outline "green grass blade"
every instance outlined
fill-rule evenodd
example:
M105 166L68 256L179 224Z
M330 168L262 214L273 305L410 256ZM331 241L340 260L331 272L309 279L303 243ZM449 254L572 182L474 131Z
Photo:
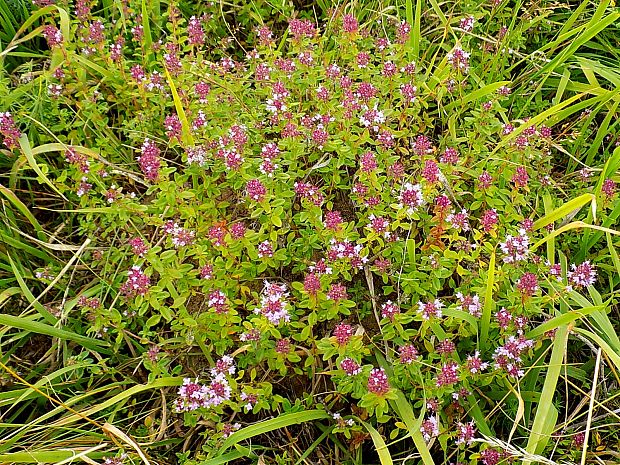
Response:
M421 457L422 461L424 465L434 465L434 461L431 455L427 445L421 433L420 428L422 421L422 416L418 419L416 419L412 408L402 391L398 391L396 399L390 402L393 408L406 426L414 442L416 448Z
M23 134L19 139L19 143L23 153L27 160L30 166L37 174L40 179L65 200L67 200L61 192L57 188L42 171L38 165L32 153L30 143L26 134Z
M317 420L331 418L329 414L323 410L307 410L309 411L298 412L281 415L275 418L259 422L241 429L237 431L225 440L220 450L221 453L234 445L251 438L260 435L282 428L292 425Z
M537 230L557 221L564 218L571 213L579 211L583 206L589 203L593 203L593 211L595 211L596 199L594 195L588 193L582 195L563 204L537 221L533 225L533 230Z
M76 342L87 348L104 353L109 353L111 352L102 348L110 345L106 342L84 336L36 321L30 319L4 314L0 314L0 325L26 330L37 334L41 334L60 339Z
M562 363L568 339L568 326L559 326L554 337L552 352L539 403L538 404L531 432L527 442L526 451L533 454L541 452L551 437L550 435L557 419L557 411L553 404L553 399L563 364Z
M495 275L495 265L496 257L495 252L492 252L487 273L485 296L482 319L480 323L481 327L479 344L478 348L485 348L489 333L492 311L494 307L493 295L493 291Z
M606 306L589 306L580 309L561 314L541 324L526 334L527 339L534 339L544 334L545 332L553 330L561 326L566 325L572 322L587 316L597 311L604 309Z
M190 147L194 146L194 142L193 137L191 133L190 126L186 114L184 110L183 104L178 94L175 83L170 74L167 68L164 67L165 72L167 80L171 90L176 111L182 126L182 136L185 144Z
M373 426L368 423L361 421L361 424L366 428L370 435L374 445L380 461L381 465L393 465L393 461L391 455L387 446L383 438Z

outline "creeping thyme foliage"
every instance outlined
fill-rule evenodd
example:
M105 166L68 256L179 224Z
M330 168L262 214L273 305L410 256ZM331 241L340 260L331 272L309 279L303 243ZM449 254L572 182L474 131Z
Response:
M540 222L558 197L595 192L603 217L615 209L616 183L604 173L598 186L588 171L562 180L554 168L570 144L553 119L514 106L512 87L502 69L481 75L487 61L504 53L505 27L498 28L493 16L462 14L439 45L413 37L412 25L402 20L377 24L360 20L353 11L335 11L331 22L318 24L308 17L293 17L282 31L265 24L252 25L245 55L209 45L210 17L196 14L185 20L171 3L166 32L157 41L131 1L124 21L106 22L84 2L76 3L70 37L62 36L58 15L49 16L42 32L55 58L43 73L49 84L48 116L63 166L49 177L74 208L76 233L91 240L82 274L94 283L81 288L68 281L67 299L78 304L69 317L84 324L86 333L141 361L148 381L181 379L161 400L171 407L178 433L200 425L210 455L241 428L274 415L315 409L329 411L334 434L363 441L362 422L369 422L394 439L417 433L435 454L444 453L454 464L474 460L490 465L510 458L510 452L485 445L478 432L504 439L513 433L494 413L505 397L532 391L556 325L544 333L536 327L590 296L607 266L596 258L542 245L563 218ZM5 149L19 154L21 132L44 142L49 136L18 111L0 113L0 133ZM419 419L416 431L407 431L395 406L405 398ZM89 87L83 67L102 74L99 85ZM48 284L60 267L40 271L37 277ZM89 122L72 114L81 104Z

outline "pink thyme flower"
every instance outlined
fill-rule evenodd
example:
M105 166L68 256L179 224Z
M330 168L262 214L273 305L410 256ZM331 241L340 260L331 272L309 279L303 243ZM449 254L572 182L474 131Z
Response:
M452 213L447 216L446 219L452 226L453 228L462 230L463 231L470 231L470 226L468 220L468 214L467 210L463 209L458 213Z
M426 442L430 441L432 437L435 437L439 435L438 421L436 416L430 416L429 418L424 420L420 428L420 432L422 433L423 437Z
M452 385L458 382L458 372L459 364L453 361L449 361L443 365L436 379L436 386L439 387Z
M251 179L253 180L248 181L246 185L246 191L249 198L256 201L261 202L263 201L265 196L267 192L266 188L260 180L256 179Z
M341 215L339 211L328 211L325 215L325 221L324 223L326 228L332 231L340 231L342 226L343 222Z
M248 331L243 333L240 335L240 339L242 342L255 341L259 341L261 337L261 333L258 329L254 328Z
M488 368L488 363L481 360L479 351L475 351L474 355L468 355L466 360L465 367L470 373L475 374L479 373L483 371Z
M585 441L585 433L583 432L579 432L573 436L572 443L573 446L577 448L582 448Z
M203 279L207 280L212 279L214 270L213 265L209 264L205 264L200 270L200 275L201 279Z
M356 61L358 68L363 69L361 68L366 68L370 61L370 56L368 53L364 52L359 52L356 56Z
M305 37L307 38L311 38L315 36L317 32L314 23L308 20L293 19L289 21L289 30L295 40L300 40Z
M495 209L489 209L484 212L481 219L481 223L485 232L489 232L493 230L496 224L498 223L499 217Z
M457 427L457 437L456 444L459 445L464 444L468 445L468 446L472 444L475 438L476 429L475 424L472 420L471 422L465 423L458 422Z
M482 317L482 305L478 295L470 295L464 296L461 292L457 292L456 296L459 300L459 304L456 309L469 312L472 315L476 317Z
M332 301L337 302L348 299L347 289L344 285L336 283L331 285L329 290L327 294L327 299Z
M245 235L246 231L245 225L241 222L236 222L238 223L233 223L230 227L230 233L232 238L236 240L242 239Z
M172 236L172 243L176 249L177 248L184 247L190 245L194 242L195 236L195 232L191 230L181 227L176 223L172 221L168 221L164 226L164 232Z
M383 76L389 78L389 77L393 77L397 73L398 69L395 64L391 61L386 61L383 66L382 73Z
M89 25L88 30L87 41L93 44L101 43L105 40L104 33L105 27L101 21L95 21Z
M452 354L456 351L456 347L454 343L448 339L444 339L444 340L440 342L437 345L436 349L438 354L443 355L448 355L448 356Z
M520 225L522 230L523 229L525 232L529 232L532 230L534 223L534 221L533 220L529 218L525 218L521 223Z
M132 248L132 252L139 257L143 257L148 252L149 248L142 238L136 237L129 240L128 243Z
M330 95L329 91L326 87L322 86L319 86L316 91L316 96L318 100L323 101L328 101L330 97Z
M417 96L417 87L409 83L405 83L400 86L400 90L404 100L408 104L415 103Z
M447 54L447 59L454 69L464 73L468 72L469 66L469 61L470 53L465 51L458 45L453 48L453 50Z
M128 272L128 280L121 286L120 291L122 294L129 298L137 296L137 295L142 296L146 295L150 286L150 278L143 272L139 266L133 266Z
M146 137L141 148L141 155L137 157L140 167L146 178L150 181L156 181L159 177L159 171L161 164L160 157L160 149Z
M217 224L210 227L207 236L211 241L213 245L217 247L225 245L226 230L221 224Z
M504 307L502 307L497 313L496 311L495 317L499 325L502 330L506 330L510 325L513 319L513 317L511 313Z
M337 241L333 239L329 250L328 251L327 256L330 261L340 260L341 259L347 261L352 266L356 268L361 269L364 263L368 261L368 257L360 255L363 248L361 244L355 245L347 240L341 241Z
M261 296L261 300L260 307L255 308L254 313L264 315L273 325L278 325L283 322L290 322L290 316L288 310L288 303L286 299L288 296L285 285L272 283L265 281L263 290Z
M373 393L380 396L383 396L389 392L390 388L388 381L388 378L383 368L373 368L370 372L367 387L369 392Z
M492 184L493 179L491 175L488 172L484 171L478 178L478 187L482 189L488 189Z
M197 96L198 96L201 103L205 103L209 94L211 90L211 88L209 84L203 81L200 81L195 85L194 90Z
M207 125L207 121L205 113L201 110L198 110L197 114L192 123L192 129L193 131L197 131Z
M411 31L411 25L405 21L402 21L402 22L398 24L396 32L397 39L396 39L399 44L405 44L409 39L409 35Z
M76 151L72 148L69 148L66 152L65 156L67 162L74 164L81 172L86 173L90 172L90 162L85 154L80 153Z
M321 259L318 261L313 265L310 265L308 270L319 275L323 275L327 274L328 275L332 274L332 268L328 266L326 261L325 259Z
M529 179L529 176L525 167L520 166L516 168L516 171L511 180L514 184L516 188L527 187Z
M435 207L435 211L440 214L443 215L447 212L452 203L449 198L445 195L441 194L434 198Z
M614 196L616 192L616 183L611 179L605 179L602 185L601 190L605 196L609 198Z
M446 164L456 165L457 164L459 160L459 156L458 152L455 148L449 147L447 147L441 156L440 158L440 162Z
M265 257L269 258L273 257L273 253L274 253L273 247L270 242L267 240L259 244L257 248L257 253L259 258L265 258Z
M143 83L146 79L146 75L143 68L139 65L135 65L130 69L130 73L133 79L139 83Z
M426 160L424 167L421 174L424 179L430 184L436 183L439 179L439 169L436 162L433 160Z
M305 277L304 282L304 291L311 295L316 295L321 288L321 284L319 279L317 275L312 272Z
M360 162L360 168L362 172L369 173L377 169L378 166L375 155L371 152L365 152L362 156Z
M210 373L213 378L217 378L219 374L220 375L234 375L236 371L236 367L234 361L232 357L228 355L224 355L216 361L215 366L211 368Z
M18 147L19 143L18 141L21 136L21 133L17 127L15 122L10 112L0 112L0 135L4 137L3 143L10 149Z
M541 137L546 139L551 138L552 134L552 129L546 126L542 125L539 130L539 133Z
M517 288L522 294L523 298L527 298L532 296L538 289L538 281L537 276L533 273L529 273L522 274L522 276L517 283Z
M379 272L386 273L387 271L391 265L391 263L389 259L384 257L380 257L376 259L375 258L374 265Z
M370 83L366 82L361 82L358 86L356 95L361 99L366 102L367 102L376 96L379 90Z
M99 299L95 297L91 298L85 297L87 296L81 295L83 296L80 296L77 303L79 306L88 308L92 309L96 309L100 307L101 303Z
M418 312L424 320L428 320L432 317L437 318L441 318L443 314L441 309L445 306L440 300L436 299L433 301L429 301L425 303L421 301L418 302Z
M382 318L388 319L392 322L396 314L400 314L400 307L396 304L389 300L381 305L381 314Z
M462 29L467 32L471 32L473 30L475 22L475 18L473 16L469 16L460 20L459 27Z
M325 199L325 196L320 192L319 188L309 183L301 182L294 182L294 189L296 194L309 201L316 206L321 206Z
M482 461L483 465L496 465L501 461L501 456L499 452L494 449L486 449L480 453L480 457Z
M384 50L389 46L390 42L387 38L382 37L378 37L375 42L375 46L379 51L383 51Z
M369 215L369 221L367 227L373 231L376 235L382 235L386 238L391 238L391 233L389 232L390 222L385 218L381 217L377 217L373 214Z
M413 143L413 150L416 155L421 156L432 153L433 151L433 146L431 141L424 135L418 135Z
M199 408L207 406L208 390L207 386L203 385L198 382L198 377L194 382L189 378L185 378L181 387L179 388L178 395L179 396L175 402L175 410L178 412L187 412L199 409Z
M259 43L263 46L269 46L273 41L273 33L267 26L263 25L261 26L256 28L256 35L259 40Z
M360 365L350 358L344 358L340 363L340 368L349 376L354 376L362 372L362 370Z
M399 208L405 208L408 214L412 214L421 206L425 203L422 193L422 187L418 184L414 185L410 183L406 183L402 188L400 193L398 197L399 204L398 205Z
M567 275L569 283L576 288L586 287L592 285L596 282L596 277L597 273L595 267L590 264L590 261L585 261L579 265L571 264L571 270L567 272Z
M561 265L559 264L552 264L554 265L549 265L549 274L554 277L555 277L557 281L561 281L562 279L562 272Z
M164 127L166 131L166 136L170 139L180 139L182 130L181 121L177 115L166 116L166 118L164 121Z
M225 423L222 427L222 438L226 438L230 437L233 433L241 428L241 424L239 423L229 424L231 423Z
M342 28L344 32L349 33L355 33L358 31L359 25L357 19L351 14L347 14L343 16L342 21Z
M514 237L507 234L505 242L499 244L500 248L505 255L502 260L506 263L515 263L519 261L523 261L527 259L529 254L529 238L524 229L521 229L518 236Z
M275 351L278 353L283 354L288 354L291 350L291 346L290 341L287 337L283 339L279 339L276 343Z
M207 161L207 154L203 146L197 146L195 147L187 148L186 152L187 154L187 163L190 165L195 164L199 166L204 166Z
M192 16L189 21L187 30L188 34L188 41L190 45L203 45L205 42L205 31L204 31L200 20L194 16Z
M52 25L46 25L43 30L43 35L47 42L49 47L52 48L62 44L63 38L62 34L59 29Z
M400 363L406 364L410 364L414 361L419 358L419 353L413 344L407 344L399 348L399 359Z
M337 344L341 346L346 345L350 339L353 335L353 329L350 325L343 323L338 323L334 329L332 334L336 339Z
M222 291L218 290L214 290L209 294L208 299L208 307L214 309L216 313L221 314L228 313L229 308L226 296Z
M327 142L329 138L329 133L323 129L321 128L316 128L312 133L312 141L320 148L322 148Z

